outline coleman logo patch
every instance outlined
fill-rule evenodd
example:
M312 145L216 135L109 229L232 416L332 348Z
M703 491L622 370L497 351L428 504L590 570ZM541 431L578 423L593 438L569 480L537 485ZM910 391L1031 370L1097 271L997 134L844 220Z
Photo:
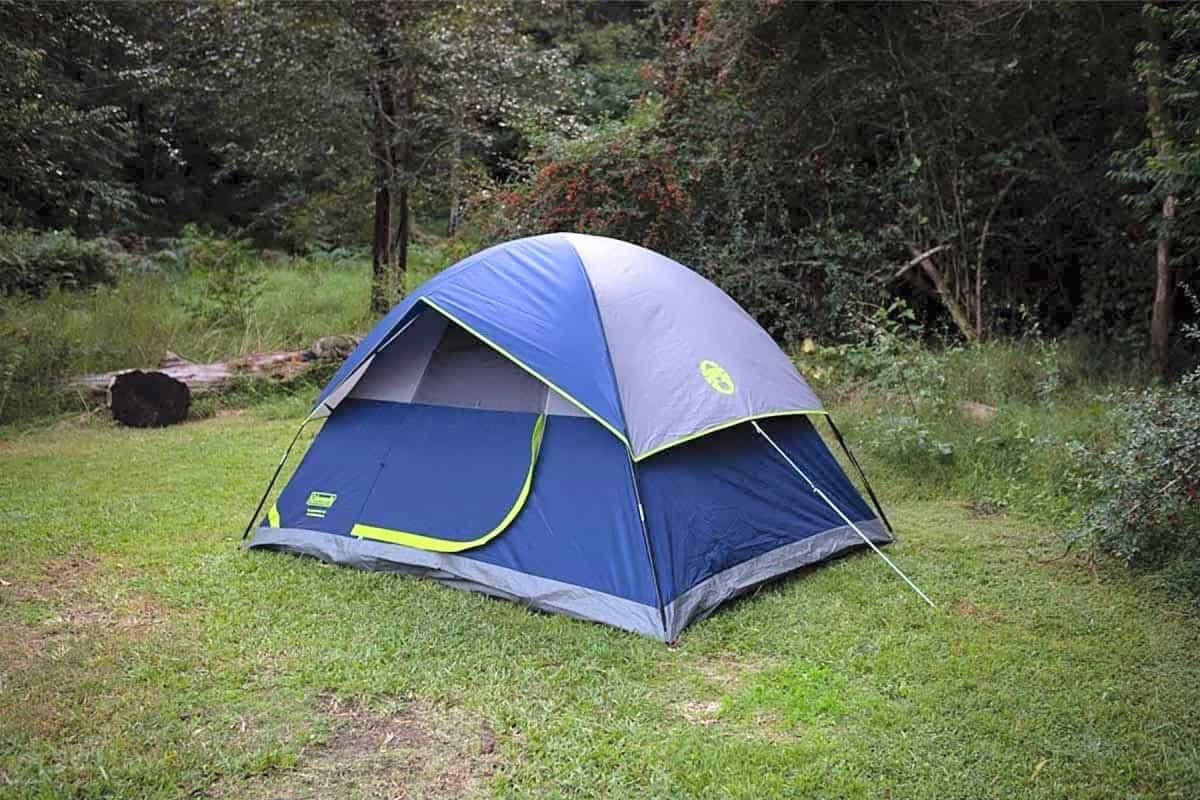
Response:
M702 360L698 366L701 374L712 389L717 392L724 395L732 395L736 388L733 380L726 370L712 360Z
M311 492L306 501L306 515L315 518L324 518L329 508L331 508L337 498L337 494L315 491Z

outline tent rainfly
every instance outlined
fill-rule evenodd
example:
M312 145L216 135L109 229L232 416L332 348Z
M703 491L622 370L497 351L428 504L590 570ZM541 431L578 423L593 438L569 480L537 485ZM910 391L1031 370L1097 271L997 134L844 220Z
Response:
M338 564L426 576L448 584L670 641L723 602L772 579L864 544L874 548L893 539L881 509L873 513L825 446L812 421L827 414L791 361L757 323L719 288L679 263L641 247L608 238L558 233L511 241L468 257L424 284L380 321L323 389L308 420L324 419L324 426L246 546L309 555Z

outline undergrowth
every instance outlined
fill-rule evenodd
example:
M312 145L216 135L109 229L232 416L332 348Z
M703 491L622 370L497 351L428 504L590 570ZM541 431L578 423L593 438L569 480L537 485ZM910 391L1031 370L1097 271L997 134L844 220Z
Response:
M875 481L885 486L890 501L960 497L978 514L1015 512L1053 527L1062 534L1058 545L1065 551L1082 544L1094 558L1108 554L1175 591L1200 599L1200 550L1191 534L1200 523L1200 374L1195 371L1173 387L1154 386L1143 365L1115 360L1093 341L1031 337L966 347L954 344L931 348L906 310L898 304L868 318L856 343L818 349L797 358L802 372L815 378Z
M0 298L0 424L27 423L54 414L86 408L87 399L64 391L63 384L71 376L129 368L155 367L168 351L197 362L219 361L253 352L303 348L325 335L367 332L375 320L369 312L370 262L363 254L342 250L269 260L259 253L193 232L170 248L128 260L117 283L81 292L52 287L40 298L21 295ZM462 244L417 244L411 247L407 288L412 289L461 256Z

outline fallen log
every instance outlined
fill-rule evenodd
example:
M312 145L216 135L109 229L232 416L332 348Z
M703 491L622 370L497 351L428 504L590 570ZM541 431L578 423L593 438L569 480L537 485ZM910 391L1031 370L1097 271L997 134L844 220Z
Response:
M147 421L141 425L171 424L156 420L172 418L182 406L184 417L192 396L221 391L238 379L256 379L283 382L298 377L321 362L345 359L360 340L352 336L331 336L322 338L306 349L255 353L222 362L203 364L185 359L168 351L155 370L132 369L78 376L67 383L66 390L90 403L102 403L111 409L116 419L125 422L118 414L128 408L130 419ZM187 395L186 401L177 388L171 388L173 383L181 384ZM137 420L125 424L139 425Z

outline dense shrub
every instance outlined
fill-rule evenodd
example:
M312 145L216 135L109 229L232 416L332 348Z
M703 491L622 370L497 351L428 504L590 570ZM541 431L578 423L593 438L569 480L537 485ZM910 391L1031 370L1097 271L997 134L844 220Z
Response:
M365 177L351 181L346 181L331 190L310 193L300 202L283 214L283 225L277 236L279 244L294 252L303 251L311 247L328 248L363 246L371 241L373 218L373 185Z
M1200 600L1200 451L1200 370L1195 370L1174 387L1151 389L1123 394L1113 418L1123 432L1117 445L1104 454L1094 480L1095 493L1102 499L1088 511L1081 526L1072 533L1074 537L1103 548L1131 567L1156 571L1166 582Z
M262 262L248 242L220 238L200 231L195 225L185 226L182 245L186 255L188 272L202 283L202 291L189 294L181 298L186 311L198 320L218 325L244 325L250 318L253 309L262 292L263 281Z
M653 105L646 105L627 123L606 127L584 139L560 144L546 153L532 179L514 191L500 191L489 237L498 240L555 231L570 231L610 236L668 251L684 238L690 207L673 146L652 131L658 119Z
M82 289L114 282L118 265L116 257L97 241L81 240L71 233L65 231L38 233L26 230L0 232L0 295L23 294L42 297L51 288Z

